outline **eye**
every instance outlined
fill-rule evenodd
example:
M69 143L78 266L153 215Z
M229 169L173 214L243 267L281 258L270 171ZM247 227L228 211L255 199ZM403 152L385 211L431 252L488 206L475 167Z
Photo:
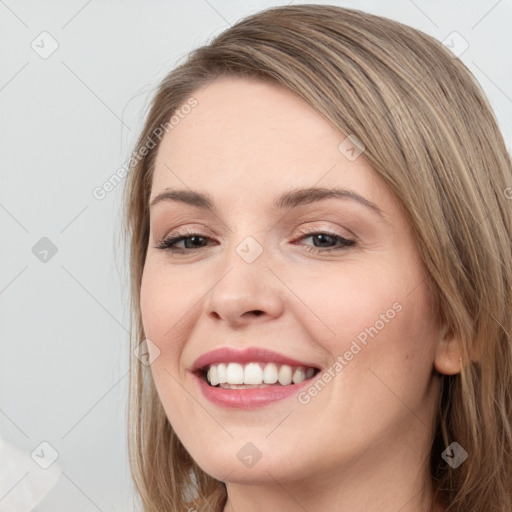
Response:
M299 239L300 240L312 238L315 244L316 243L322 244L319 246L315 245L305 245L305 251L319 254L329 252L344 250L351 246L357 245L357 241L348 239L338 234L324 231L300 231L304 236ZM333 244L331 243L338 244L333 247L325 247L323 244Z
M204 247L203 243L210 238L197 233L185 231L183 232L174 233L170 236L160 241L155 247L156 248L172 253L187 253ZM177 247L177 243L184 243L184 247Z
M185 231L183 232L174 233L170 236L161 240L155 247L155 248L172 253L185 254L207 247L206 242L212 239L199 233ZM357 241L348 239L336 233L318 231L301 231L302 236L298 240L310 238L314 239L314 244L318 243L321 246L315 245L305 245L303 250L318 254L329 252L345 250L349 247L357 245ZM325 247L324 244L328 245L333 243L338 244L333 247ZM177 246L181 243L185 245L182 248ZM292 242L296 245L296 242Z

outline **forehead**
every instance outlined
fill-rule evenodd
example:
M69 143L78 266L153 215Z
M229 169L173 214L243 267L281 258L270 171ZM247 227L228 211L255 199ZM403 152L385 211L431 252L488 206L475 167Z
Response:
M306 102L282 86L257 80L238 78L222 78L193 93L197 103L162 140L156 158L151 197L167 187L174 187L207 190L214 197L233 198L233 192L271 200L280 191L294 187L329 186L343 186L353 188L376 199L385 192L375 173L363 155L351 162L337 148L346 136L334 128Z

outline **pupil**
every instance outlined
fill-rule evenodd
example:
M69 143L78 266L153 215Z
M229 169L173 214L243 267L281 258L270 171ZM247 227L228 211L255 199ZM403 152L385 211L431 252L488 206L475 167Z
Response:
M185 240L185 244L186 248L194 248L194 243L201 239L203 239L203 237L193 236ZM188 244L193 246L191 247L186 245L189 245Z
M321 242L319 243L322 243L322 238L325 244L325 242L329 243L329 241L331 241L332 242L332 237L329 235L323 234L319 234L313 239ZM325 240L326 239L328 240Z

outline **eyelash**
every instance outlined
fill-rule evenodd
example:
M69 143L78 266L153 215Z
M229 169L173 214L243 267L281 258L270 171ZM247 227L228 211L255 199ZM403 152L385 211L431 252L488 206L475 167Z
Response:
M305 251L316 254L320 254L345 250L349 247L358 245L356 241L345 238L335 233L332 233L328 231L299 231L303 236L298 239L307 238L314 235L327 235L333 238L341 244L341 246L330 248L317 248L313 246L305 246ZM210 238L204 236L199 233L185 231L181 233L173 233L168 238L162 239L154 248L166 251L172 254L176 253L181 254L189 253L196 250L204 248L205 247L201 247L193 249L184 249L175 247L175 244L184 240L194 237L199 237L205 239Z

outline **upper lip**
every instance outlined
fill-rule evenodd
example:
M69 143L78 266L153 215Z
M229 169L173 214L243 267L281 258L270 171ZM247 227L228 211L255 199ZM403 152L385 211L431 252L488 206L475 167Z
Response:
M302 366L308 368L313 368L318 369L318 366L312 363L297 360L276 352L264 348L250 347L242 350L226 347L213 350L202 355L194 361L191 370L193 372L205 369L209 365L222 362L235 362L239 363L262 362L271 362L279 364L284 364L292 366Z

